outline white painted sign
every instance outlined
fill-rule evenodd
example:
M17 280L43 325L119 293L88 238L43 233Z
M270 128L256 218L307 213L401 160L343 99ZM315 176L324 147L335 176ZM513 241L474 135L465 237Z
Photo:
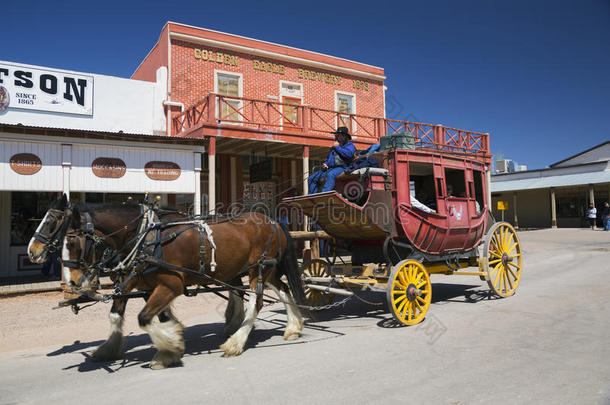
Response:
M8 108L17 108L93 116L93 100L94 80L93 76L50 70L45 70L7 63L0 63L0 93L6 93L4 100L8 101Z

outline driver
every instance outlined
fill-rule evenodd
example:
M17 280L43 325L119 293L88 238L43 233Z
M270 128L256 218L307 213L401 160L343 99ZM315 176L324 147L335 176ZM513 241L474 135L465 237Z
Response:
M351 136L347 127L341 126L335 132L335 142L332 146L326 161L322 166L322 170L316 172L311 175L308 180L309 188L309 195L318 192L318 183L325 178L321 192L326 192L334 189L336 177L343 172L345 168L353 161L355 153L355 147L351 141Z

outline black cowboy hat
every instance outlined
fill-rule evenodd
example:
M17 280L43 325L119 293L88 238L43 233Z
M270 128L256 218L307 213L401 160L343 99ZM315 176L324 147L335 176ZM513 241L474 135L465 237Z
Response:
M342 134L346 136L350 141L352 138L347 127L343 126L339 127L338 127L336 131L335 131L332 133L336 135L338 134Z

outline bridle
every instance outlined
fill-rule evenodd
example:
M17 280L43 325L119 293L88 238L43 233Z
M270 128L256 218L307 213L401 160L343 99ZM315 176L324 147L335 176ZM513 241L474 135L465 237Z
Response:
M45 248L50 254L60 249L66 235L73 214L72 207L70 204L63 210L50 208L45 216L54 221L56 227L51 231L46 231L43 229L34 233L33 238L45 245Z
M80 227L73 229L64 236L76 239L80 246L80 253L78 258L73 260L62 260L65 267L81 269L87 273L91 270L100 270L108 260L102 260L98 263L97 256L98 248L106 246L105 237L97 235L92 221L91 216L88 212L81 213L81 223ZM106 249L101 256L105 258L109 249Z

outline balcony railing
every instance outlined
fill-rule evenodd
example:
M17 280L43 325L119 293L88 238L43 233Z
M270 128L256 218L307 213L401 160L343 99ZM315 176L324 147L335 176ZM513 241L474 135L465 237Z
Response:
M417 147L489 158L489 134L468 131L437 125L388 119L355 114L350 114L314 107L240 97L231 97L210 93L209 95L173 118L173 135L178 135L183 132L199 127L236 129L245 128L280 134L300 135L332 140L332 133L338 126L348 126L356 141L363 143L378 143L381 136L397 132L411 132L414 136Z

